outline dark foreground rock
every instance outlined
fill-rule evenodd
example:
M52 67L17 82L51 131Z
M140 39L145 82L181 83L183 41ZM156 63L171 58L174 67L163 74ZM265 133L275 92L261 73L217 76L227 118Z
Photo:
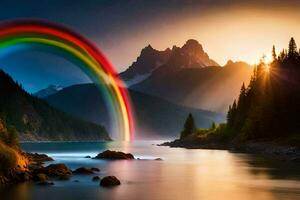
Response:
M121 152L117 151L113 151L107 150L103 152L98 154L94 159L102 159L119 160L123 159L127 160L134 159L134 156L132 154L128 153Z
M99 181L100 179L100 177L98 176L94 176L92 179L92 181Z
M91 168L79 167L81 168L77 168L77 169L73 171L73 174L94 174L94 172Z
M33 176L33 180L39 182L45 182L49 180L49 177L45 174L41 173L39 173Z
M91 170L96 172L100 172L100 169L95 167L92 167Z
M30 160L28 161L39 163L43 163L47 161L53 161L53 158L50 157L45 154L31 153L25 153L26 157Z
M51 164L46 167L42 167L35 170L34 173L36 174L40 173L45 174L48 176L53 177L60 177L66 175L71 175L72 173L72 172L66 165L62 164Z
M120 185L122 183L114 176L108 176L104 177L102 180L101 178L100 185L100 186L105 187L111 187Z

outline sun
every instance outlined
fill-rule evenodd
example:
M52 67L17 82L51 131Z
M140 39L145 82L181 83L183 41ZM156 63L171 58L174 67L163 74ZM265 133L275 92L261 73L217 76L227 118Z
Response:
M264 71L267 73L271 72L270 71L270 65L268 64L267 63L264 67Z

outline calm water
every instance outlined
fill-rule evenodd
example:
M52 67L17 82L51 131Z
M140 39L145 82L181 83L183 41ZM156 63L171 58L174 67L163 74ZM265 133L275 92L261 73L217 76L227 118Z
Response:
M27 183L5 189L0 195L0 199L19 200L48 200L52 199L59 200L92 200L107 199L142 200L170 199L174 200L181 199L212 199L249 200L300 199L300 164L270 160L251 155L218 150L190 150L177 148L159 147L151 144L162 142L160 141L124 143L111 142L105 143L58 143L24 144L23 148L28 151L48 154L55 159L54 163L65 163L72 169L83 166L90 167L97 167L101 169L100 176L115 175L121 180L122 185L111 189L99 187L99 183L91 181L92 176L75 176L69 181L55 181L55 186L39 186ZM146 160L122 161L109 161L95 160L83 158L88 155L93 156L106 149L119 150L133 153L136 157ZM164 161L153 161L159 156Z

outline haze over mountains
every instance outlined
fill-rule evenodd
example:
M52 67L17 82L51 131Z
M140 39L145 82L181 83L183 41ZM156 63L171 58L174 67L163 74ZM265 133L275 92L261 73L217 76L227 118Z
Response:
M253 69L246 63L229 61L225 66L221 67L214 60L210 58L201 45L195 40L189 40L181 47L175 47L161 51L156 50L149 45L142 50L140 55L134 63L126 70L119 74L129 87L129 92L132 99L133 105L136 115L138 134L141 137L162 137L177 136L181 128L181 126L188 113L193 113L198 127L209 127L213 121L220 123L225 121L224 113L226 113L230 104L238 95L243 82L248 83ZM94 84L80 84L65 88L43 97L49 104L82 119L107 126L112 123L109 121L108 114L102 97Z
M202 46L195 40L189 40L181 48L174 46L171 51L169 48L164 51L158 51L149 46L143 49L137 60L127 70L120 74L125 81L129 85L130 89L157 96L163 98L176 104L208 110L227 113L228 106L237 96L243 82L249 82L252 71L251 66L243 62L235 62L229 61L225 66L221 67L207 55Z
M197 125L201 127L210 127L213 121L218 122L224 121L224 115L203 110L190 108L177 105L160 98L135 91L129 90L129 93L131 97L135 114L137 133L137 138L160 138L173 136L178 136L182 124L189 113L193 113L195 117ZM51 105L85 120L106 125L107 126L112 123L109 120L108 115L103 98L94 84L81 84L68 87L56 93L45 98L46 101Z

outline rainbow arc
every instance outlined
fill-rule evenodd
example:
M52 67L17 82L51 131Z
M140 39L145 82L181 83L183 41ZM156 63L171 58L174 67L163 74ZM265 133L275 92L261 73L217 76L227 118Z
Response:
M37 21L14 21L16 22L7 23L0 25L0 53L7 53L23 47L34 47L47 48L47 50L59 55L63 56L69 60L76 63L76 66L80 67L99 88L104 95L106 102L109 107L112 118L115 122L116 130L119 134L119 138L126 141L131 141L134 137L134 119L130 99L126 88L111 64L99 49L84 37L64 27L52 23Z

